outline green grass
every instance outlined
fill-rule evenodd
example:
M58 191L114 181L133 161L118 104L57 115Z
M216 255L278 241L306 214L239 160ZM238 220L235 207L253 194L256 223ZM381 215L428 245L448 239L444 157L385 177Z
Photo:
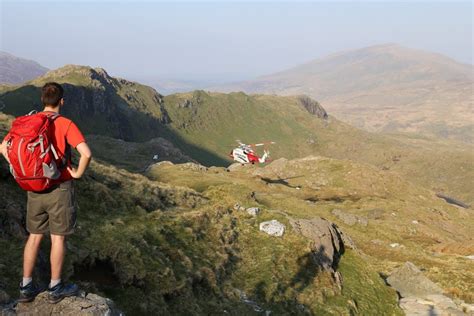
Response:
M341 159L348 159L363 163L368 163L382 169L394 171L414 182L436 191L443 191L469 203L473 203L472 196L474 186L471 180L474 176L473 159L474 148L470 145L449 141L403 135L384 135L365 132L351 127L330 116L327 122L310 115L306 111L295 97L283 97L259 95L248 96L242 93L221 94L198 91L191 93L170 95L165 98L165 107L172 121L171 126L174 132L190 143L196 144L219 157L225 158L237 139L247 143L252 143L271 140L278 143L269 148L274 159L281 157L290 159L315 154ZM214 165L219 162L194 155L190 153L192 157L207 165ZM186 99L193 105L187 108L179 107Z
M93 163L86 177L77 183L79 202L78 231L69 239L64 278L76 281L86 290L111 297L127 314L190 314L220 314L227 310L234 315L255 313L252 306L241 301L240 293L244 292L261 307L279 314L297 313L313 314L319 310L350 312L345 302L334 299L341 294L327 272L315 273L317 268L309 259L310 242L289 229L282 239L267 236L257 229L260 221L276 218L290 227L285 216L266 208L257 219L231 210L234 203L263 206L251 198L251 192L266 186L245 173L233 175L220 168L213 168L207 171L198 171L186 165L162 165L157 173L166 183L151 180L144 176L99 163ZM15 297L17 283L21 275L22 240L9 237L0 240L2 258L9 258L0 270L0 275L9 294ZM24 195L11 180L1 178L0 202L14 201L24 208ZM388 310L396 309L396 297L374 297L363 288L354 288L346 295L348 299L363 301L363 295L371 297ZM363 273L350 275L361 283L366 283L365 279L377 278L376 270L368 269ZM49 250L45 243L43 255ZM197 188L200 193L186 187ZM276 187L275 195L281 194Z
M474 223L469 211L454 207L437 198L431 191L407 181L394 172L381 171L372 166L320 157L290 161L276 161L265 168L247 166L238 171L228 173L221 169L213 169L206 172L190 170L179 165L174 166L164 165L150 169L149 174L151 178L178 185L190 186L194 183L199 183L201 188L209 188L203 193L210 199L231 195L235 197L234 201L250 206L259 206L266 210L260 219L278 218L284 221L280 211L295 218L309 218L319 216L335 222L352 237L358 247L367 255L369 260L380 273L389 273L393 267L406 261L411 261L426 269L429 276L455 296L471 301L474 290L471 285L474 277L468 266L470 261L459 257L470 254L470 231ZM369 219L368 226L356 225L347 225L331 212L335 209ZM288 184L293 187L300 186L299 190L280 184L266 184L261 178L278 179L288 179ZM388 246L392 243L399 243L404 247L396 250ZM260 241L256 244L264 247L265 243ZM415 219L419 224L412 224ZM315 202L307 202L308 198Z

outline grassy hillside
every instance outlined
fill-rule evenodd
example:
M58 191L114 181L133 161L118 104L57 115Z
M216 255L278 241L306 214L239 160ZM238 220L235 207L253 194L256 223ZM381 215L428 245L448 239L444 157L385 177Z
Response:
M79 202L79 228L69 242L65 276L79 282L82 288L113 298L127 314L213 314L250 315L262 310L278 314L325 315L400 315L396 293L386 286L380 275L387 275L397 265L408 260L423 268L426 274L450 295L472 302L474 278L470 269L471 262L463 257L472 253L474 245L470 230L474 223L470 211L452 206L434 196L433 192L405 180L396 173L366 164L321 157L310 157L294 160L279 159L264 168L253 166L234 166L232 173L220 167L204 168L191 164L172 165L164 164L152 166L145 175L136 174L102 163L93 163L86 177L77 183ZM9 177L3 160L0 166L0 222L2 234L0 238L0 257L6 258L0 267L1 285L12 295L16 295L18 280L21 276L22 224L25 208L25 196ZM346 249L336 267L343 280L341 289L329 274L320 270L310 259L312 241L298 234L289 222L294 219L311 219L317 217L326 218L338 224L354 241L357 249ZM285 224L287 230L282 238L270 237L257 230L260 222L274 218ZM247 207L256 206L263 210L256 218L234 208L235 202ZM39 271L48 279L46 246L39 260ZM5 133L10 117L1 116L0 137Z
M383 172L369 165L321 157L308 157L294 160L280 159L263 168L252 166L238 167L229 173L220 169L212 168L207 171L197 170L179 165L160 165L150 169L149 176L154 179L175 185L190 187L201 192L218 191L219 195L229 192L227 186L230 182L235 186L246 188L247 196L239 199L240 203L257 205L263 208L265 218L282 215L282 221L289 217L301 218L324 217L336 223L348 233L362 252L365 263L375 267L383 275L387 275L396 266L406 261L410 261L422 267L430 278L439 284L452 296L457 296L469 301L474 300L474 274L471 268L472 262L466 258L474 249L474 241L471 232L474 222L471 211L452 206L436 197L434 193L404 180L396 173L387 171ZM391 247L392 243L398 243L398 247ZM346 268L353 270L354 266Z
M193 93L177 94L165 97L165 108L171 119L170 128L187 142L195 144L224 159L232 147L236 138L248 143L267 141L277 141L270 149L274 158L295 158L315 154L372 164L380 169L396 171L409 180L437 191L444 191L472 203L474 188L471 180L474 176L473 160L474 156L473 146L460 143L400 135L383 135L362 131L341 122L331 116L326 120L309 114L303 106L299 97L286 97L262 95L248 95L241 93L220 94L197 91ZM190 154L204 164L216 164L219 162L206 160ZM187 108L181 105L188 104Z
M412 132L445 138L459 140L472 143L474 139L473 108L474 101L472 92L474 81L472 65L462 64L442 55L408 48L393 44L386 44L333 54L281 72L260 77L254 80L233 85L213 88L212 91L244 91L248 93L275 93L279 95L307 94L320 101L336 117L354 126L372 131L395 132Z
M79 204L77 232L69 239L65 276L79 283L83 289L105 295L115 300L119 307L130 315L162 314L167 315L202 315L217 314L244 315L261 314L261 309L277 314L400 315L395 292L386 286L374 267L366 262L359 252L347 249L340 260L338 269L344 280L342 289L335 284L333 278L310 260L312 242L295 232L288 223L288 216L298 209L276 211L250 197L253 190L260 190L265 186L243 172L239 175L230 174L222 168L214 168L212 172L200 171L193 165L163 166L164 170L152 168L150 175L152 179L104 164L93 163L85 178L77 182ZM25 210L25 196L9 176L3 159L0 164L0 255L2 262L0 269L1 287L15 297L21 272L21 259L24 230L22 222ZM258 230L258 222L275 218L287 224L287 231L282 238L270 237ZM46 244L40 255L36 277L45 281L49 278ZM256 219L232 208L236 201L245 205L262 207L263 211ZM268 187L265 191L280 195L280 189ZM0 136L4 135L7 124L1 124ZM166 180L153 181L158 176ZM187 184L176 183L184 180Z
M199 91L172 95L164 97L149 87L124 80L110 77L104 70L78 66L67 66L51 72L24 86L9 88L0 95L0 100L5 105L4 112L14 115L26 113L38 100L39 87L46 81L55 80L66 84L66 104L64 114L74 119L85 133L121 139L130 142L144 142L160 136L170 142L183 153L176 152L175 157L167 156L165 160L182 161L183 154L206 165L225 166L229 164L228 154L238 139L246 143L273 141L278 143L270 148L273 157L297 158L314 154L372 164L380 169L396 171L409 180L433 190L442 191L469 204L474 203L474 186L471 180L474 176L473 160L474 146L455 142L400 135L380 135L359 130L341 122L331 116L327 120L308 112L306 99L299 97L286 97L237 93L224 94ZM112 141L106 146L103 140L97 140L95 148L100 157L118 165L117 156L136 145ZM143 170L151 161L155 145L144 145L142 153L121 166L131 171Z
M91 134L120 139L131 142L144 142L159 137L167 139L178 148L186 152L191 151L204 159L224 162L213 154L188 143L168 128L169 117L163 104L163 97L152 88L122 79L110 77L102 68L93 69L85 66L68 65L49 72L43 76L20 86L3 86L0 90L0 104L3 112L15 116L24 115L33 110L41 110L40 99L40 88L45 82L54 81L61 83L65 89L65 105L62 110L62 114L72 119L85 134ZM180 158L170 160L179 161Z

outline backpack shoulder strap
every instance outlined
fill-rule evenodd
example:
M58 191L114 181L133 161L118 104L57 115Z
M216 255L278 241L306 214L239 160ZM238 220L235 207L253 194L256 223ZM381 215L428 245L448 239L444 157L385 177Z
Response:
M26 115L29 116L42 113L44 115L49 118L49 119L53 121L62 115L58 114L60 113L52 112L39 112L36 110L32 110Z
M43 115L49 119L50 123L52 123L58 118L62 116L58 113L52 112L41 112L37 114L39 114L41 113Z
M47 113L46 115L49 119L53 121L57 119L57 118L61 116L59 113Z

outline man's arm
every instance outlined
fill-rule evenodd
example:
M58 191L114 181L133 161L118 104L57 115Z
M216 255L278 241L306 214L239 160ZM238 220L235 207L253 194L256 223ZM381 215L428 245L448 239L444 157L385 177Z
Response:
M7 151L7 147L6 143L8 143L4 140L0 145L0 152L8 162L9 163L10 163L8 158Z
M76 148L80 154L80 158L78 167L77 169L69 167L67 168L69 172L73 178L77 179L81 178L88 166L91 160L92 156L91 150L87 144L87 143L83 142L78 145L77 146Z

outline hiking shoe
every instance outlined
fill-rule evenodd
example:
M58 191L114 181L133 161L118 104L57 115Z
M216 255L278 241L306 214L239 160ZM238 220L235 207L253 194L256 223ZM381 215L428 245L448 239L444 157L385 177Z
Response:
M66 297L75 296L79 295L79 287L75 284L65 284L61 282L52 288L48 288L48 297L49 301L51 304L55 304L59 302Z
M30 302L34 300L37 295L41 292L42 292L42 289L41 289L31 282L25 286L22 286L22 282L20 282L20 296L17 301L17 302L21 303Z

